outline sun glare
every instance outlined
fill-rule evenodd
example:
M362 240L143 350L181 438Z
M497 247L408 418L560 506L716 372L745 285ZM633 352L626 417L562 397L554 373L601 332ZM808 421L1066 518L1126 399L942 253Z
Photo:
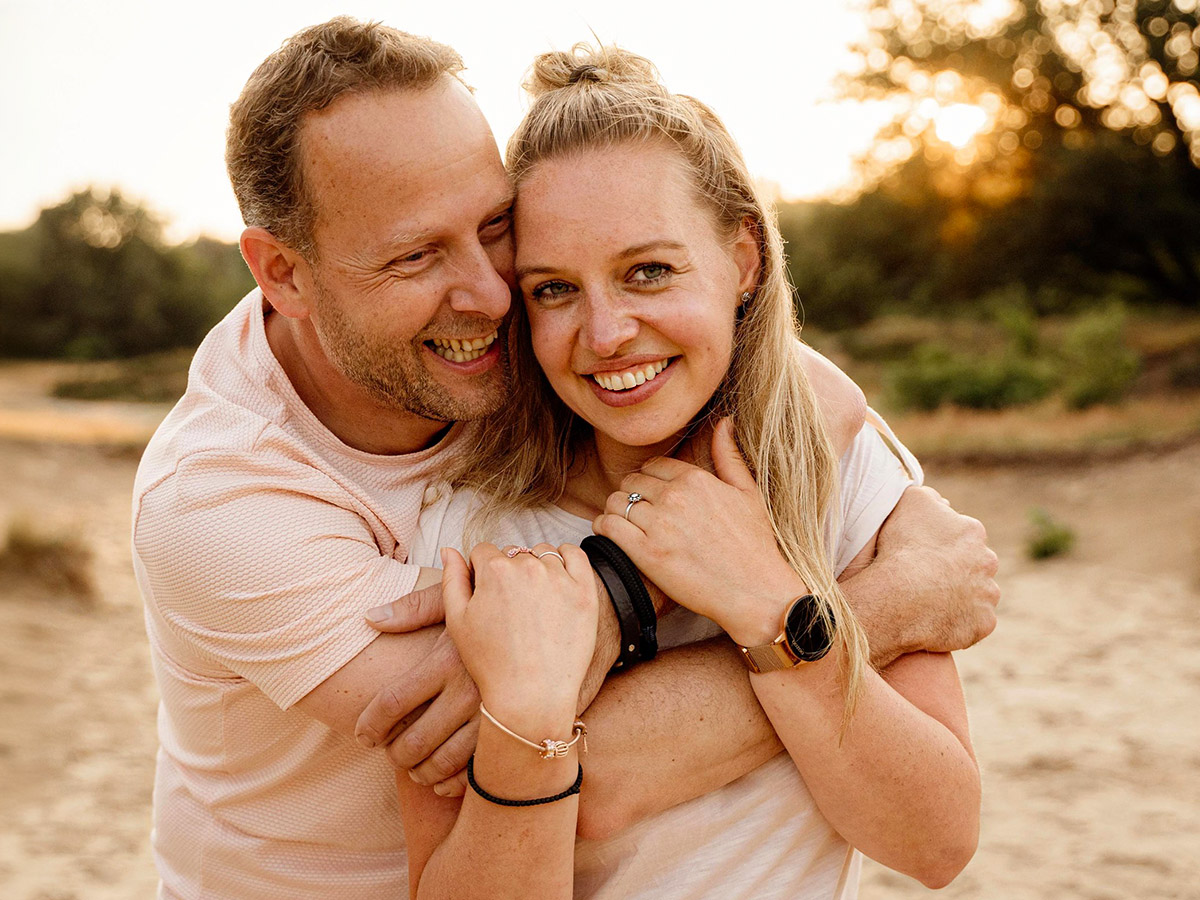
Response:
M976 135L980 133L987 124L988 114L984 109L973 104L956 103L939 108L932 118L936 137L958 149L966 147Z

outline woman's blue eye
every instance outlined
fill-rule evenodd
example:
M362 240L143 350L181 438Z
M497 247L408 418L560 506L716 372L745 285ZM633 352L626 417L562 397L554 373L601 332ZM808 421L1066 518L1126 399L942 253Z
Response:
M545 299L560 296L569 292L573 288L569 284L559 281L554 281L539 285L531 291L531 296L535 299Z
M636 281L647 282L656 281L666 276L670 271L670 267L664 264L654 263L650 263L639 266L635 269L632 280Z

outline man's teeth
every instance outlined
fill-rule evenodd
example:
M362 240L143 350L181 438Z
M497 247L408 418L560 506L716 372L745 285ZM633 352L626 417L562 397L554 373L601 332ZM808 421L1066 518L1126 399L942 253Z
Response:
M466 362L476 359L485 354L492 343L497 339L498 330L485 337L465 340L453 339L434 339L429 342L432 346L434 352L446 359L456 362Z
M595 373L591 376L601 387L611 391L623 391L633 388L653 379L668 365L669 360L665 359L621 372L603 373Z

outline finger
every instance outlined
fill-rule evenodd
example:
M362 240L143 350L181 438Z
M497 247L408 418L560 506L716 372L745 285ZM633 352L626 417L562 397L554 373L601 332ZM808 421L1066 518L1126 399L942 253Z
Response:
M634 524L635 514L645 516L652 504L651 498L639 491L635 492L642 498L633 503L630 498L635 491L627 492L614 492L609 495L605 504L605 514L619 516ZM646 479L642 486L650 489L651 485L657 484L661 487L662 483L651 479ZM647 520L643 517L637 520L643 523Z
M595 582L593 575L594 571L588 558L584 551L574 544L564 544L557 547L558 551L564 558L564 564L568 573L573 579L582 584L594 586Z
M461 727L427 757L409 771L410 778L417 783L424 785L436 785L449 779L465 768L468 759L475 749L479 728L479 720L477 716Z
M445 690L438 694L420 716L399 734L388 746L387 755L395 767L403 769L411 769L429 757L467 722L477 715L480 701L478 693L470 679L464 679L460 688Z
M639 527L622 516L605 513L597 517L593 522L593 529L595 533L613 540L630 558L639 569L644 569L641 550L646 540L646 533Z
M565 566L565 557L559 559L562 555L560 550L550 543L542 542L535 545L531 548L535 557L549 565Z
M443 621L442 584L436 584L408 594L390 603L373 608L365 614L369 625L382 632L397 633L413 631Z
M443 566L442 599L448 631L457 631L472 593L470 573L466 562L458 551L452 548L442 548L441 553Z
M671 481L699 467L680 460L668 457L656 457L643 464L640 470L643 474L647 474L664 481Z
M433 789L436 794L443 797L461 797L465 795L468 782L465 768L451 778L447 780L434 785Z
M375 747L386 742L403 719L440 691L445 673L415 667L384 688L370 701L357 720L355 731L358 742L365 747Z
M732 419L725 417L720 420L714 429L712 440L712 456L714 469L718 478L730 485L744 491L757 491L757 485L753 475L746 464L737 445L734 435Z

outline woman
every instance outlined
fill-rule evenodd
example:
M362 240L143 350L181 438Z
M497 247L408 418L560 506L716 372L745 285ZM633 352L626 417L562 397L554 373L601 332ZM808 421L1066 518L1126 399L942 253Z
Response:
M543 387L484 426L484 444L452 479L459 492L436 502L423 516L414 561L437 544L457 543L470 512L473 528L521 547L476 546L469 567L453 549L443 554L447 626L482 694L484 713L469 791L460 806L400 779L414 896L753 896L854 896L858 868L851 846L935 886L949 882L974 851L980 790L957 679L951 659L922 653L898 660L882 677L865 666L865 641L833 577L849 555L869 560L874 536L850 541L838 522L838 479L856 491L835 458L801 367L778 230L757 199L736 146L714 114L694 100L665 92L646 61L620 50L546 55L535 62L531 88L537 100L509 144L508 161L519 191L514 223L525 318L518 317L514 362L520 382ZM770 643L793 599L806 595L831 644L822 659L796 668L751 675L752 688L790 754L716 793L743 812L713 832L683 804L608 842L574 842L582 732L574 705L593 645L597 604L591 569L575 544L591 527L619 543L643 571L680 604L714 622L743 648ZM663 631L667 644L702 635L704 619L685 614ZM839 509L862 511L864 497L848 495ZM711 445L713 475L685 460L702 461ZM551 741L545 760L528 745Z

